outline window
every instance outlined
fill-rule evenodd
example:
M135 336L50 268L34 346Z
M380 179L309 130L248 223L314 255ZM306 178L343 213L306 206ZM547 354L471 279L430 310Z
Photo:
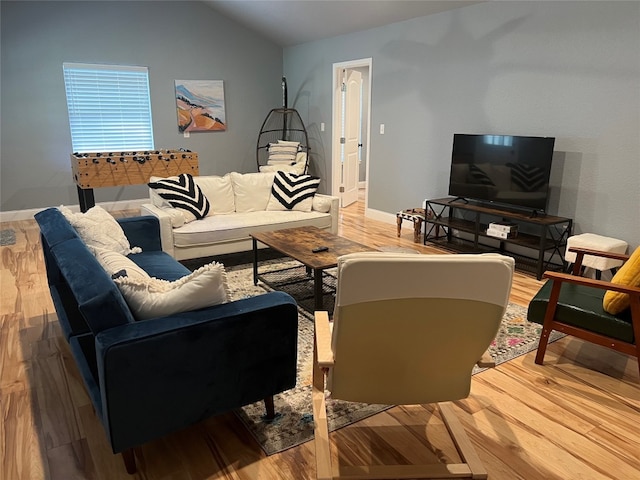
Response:
M148 72L147 67L64 63L63 67L73 152L95 152L112 150L154 149L149 89Z

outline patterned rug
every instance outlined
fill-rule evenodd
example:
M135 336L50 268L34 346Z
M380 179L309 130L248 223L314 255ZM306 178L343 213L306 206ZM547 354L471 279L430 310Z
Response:
M268 455L277 453L305 442L313 438L313 424L311 400L311 377L313 338L313 324L312 315L303 308L299 308L298 369L297 387L274 396L276 419L269 422L264 419L264 403L260 402L244 407L235 412ZM497 364L505 362L536 349L540 333L540 326L526 321L526 308L513 304L509 304L498 335L489 349ZM327 405L330 432L392 407L385 405L372 405L339 401L328 398ZM263 293L270 288L263 283L253 286L252 270L250 265L226 266L228 280L232 299L238 299ZM260 271L290 269L295 270L297 262L274 259L260 264ZM550 343L563 335L553 331ZM482 370L475 368L474 375Z
M3 229L1 230L0 231L0 246L7 246L14 245L16 242L16 235L15 230L11 229Z

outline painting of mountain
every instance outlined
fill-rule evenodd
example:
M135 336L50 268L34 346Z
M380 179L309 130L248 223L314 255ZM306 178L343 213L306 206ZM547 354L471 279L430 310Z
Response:
M226 131L223 81L205 80L175 80L175 88L179 132L218 131Z

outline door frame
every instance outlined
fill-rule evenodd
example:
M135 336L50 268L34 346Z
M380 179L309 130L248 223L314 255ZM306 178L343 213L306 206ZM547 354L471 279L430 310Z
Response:
M332 66L333 71L332 80L332 91L333 101L332 122L333 126L332 131L332 194L341 198L340 188L341 186L341 166L339 153L340 151L340 116L341 112L340 103L341 99L339 81L343 69L360 68L364 67L368 69L367 90L367 94L363 101L367 103L366 149L365 152L365 210L368 205L368 190L370 159L371 114L372 57L355 60L336 63Z

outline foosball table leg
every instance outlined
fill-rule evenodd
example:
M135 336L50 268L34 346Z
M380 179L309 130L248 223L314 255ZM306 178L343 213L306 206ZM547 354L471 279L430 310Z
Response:
M78 194L80 209L83 213L94 206L95 206L95 202L94 193L93 189L83 189L77 186L77 190Z

